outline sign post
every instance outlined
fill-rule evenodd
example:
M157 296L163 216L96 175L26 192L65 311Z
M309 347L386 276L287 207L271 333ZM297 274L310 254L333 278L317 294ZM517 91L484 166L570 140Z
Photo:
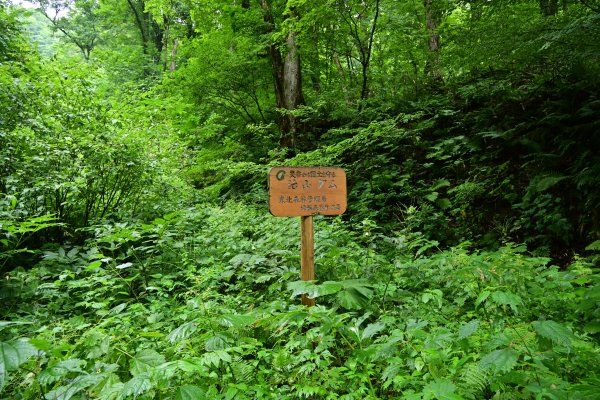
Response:
M308 216L301 216L301 272L300 270L301 279L305 281L310 281L315 279L314 260L314 238L313 215ZM310 298L304 293L301 298L302 304L308 306L315 306L315 300Z
M269 210L273 216L301 216L301 279L307 281L315 279L314 262L314 236L313 215L338 215L343 213L347 208L346 191L346 176L344 171L340 168L308 167L287 167L283 166L272 168L269 173ZM310 306L315 305L315 300L302 295L302 304Z

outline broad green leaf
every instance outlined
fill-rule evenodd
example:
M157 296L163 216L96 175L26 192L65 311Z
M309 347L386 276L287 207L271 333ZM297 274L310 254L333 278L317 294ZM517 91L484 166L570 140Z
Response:
M67 254L67 258L72 259L79 253L79 249L77 247L73 247Z
M86 361L79 359L69 359L60 362L54 365L48 367L38 375L38 380L41 384L46 385L52 384L68 374L70 372L84 373L82 368L86 363Z
M120 381L118 376L114 373L106 373L102 378L94 387L89 389L95 394L99 394L99 398L104 399L111 399L115 398L117 393L121 390L123 384Z
M83 391L89 387L98 383L104 378L104 374L92 374L90 375L80 375L76 377L66 385L57 388L46 394L45 398L48 400L68 400L79 393Z
M151 372L158 366L165 363L165 359L162 355L151 349L146 349L138 352L134 357L131 362L130 372L134 376Z
M142 336L140 337L155 338L161 338L165 336L163 333L159 332L151 332L141 331L137 331L136 334Z
M418 246L418 250L415 253L415 257L419 257L429 250L439 245L439 242L435 240L428 240Z
M371 297L372 291L369 289L363 289L351 288L338 293L336 299L338 304L342 307L348 310L357 310L362 308L366 306L369 302Z
M324 282L318 286L318 296L321 296L328 295L337 293L344 288L344 281L327 281L325 282Z
M533 321L532 324L536 332L541 336L550 340L554 343L568 347L571 347L572 341L575 337L571 331L568 328L561 324L551 320Z
M496 350L483 356L480 361L480 365L482 368L499 372L508 372L512 370L516 365L518 360L518 353L514 350L510 348L507 348Z
M205 343L205 351L211 351L222 350L230 347L230 343L232 340L227 336L221 333L215 335L208 338Z
M289 282L287 285L287 289L292 291L291 298L294 298L302 294L307 294L309 297L314 298L317 292L316 288L314 283L309 281L296 281L294 282Z
M422 294L421 299L424 304L428 303L432 300L436 302L439 309L440 308L442 307L443 292L441 290L437 289L426 289L424 293Z
M491 293L490 291L485 290L480 293L475 302L475 307L477 307L489 297Z
M225 350L215 350L217 351L209 352L205 353L202 357L202 363L207 366L219 367L222 362L226 364L231 363L232 359L231 355Z
M122 303L110 309L109 312L110 313L117 315L119 314L127 307L127 303Z
M548 189L564 180L570 178L567 176L546 176L536 181L534 185L532 184L537 192L542 192L548 190Z
M423 389L424 399L452 400L460 400L464 398L454 392L456 391L456 387L451 381L447 380L441 380L428 383Z
M157 373L155 376L172 376L179 371L190 372L198 372L205 371L206 367L202 364L202 360L199 358L190 358L192 359L182 360L170 361L160 365L156 367L154 371Z
M308 312L302 309L298 309L287 312L279 319L275 320L275 330L274 334L279 335L283 335L286 331L285 327L301 324L303 320L304 322L308 316Z
M293 291L291 298L293 298L302 294L306 294L310 298L315 298L326 295L334 294L339 292L343 287L343 282L339 282L329 281L318 284L314 282L308 281L296 281L288 283L287 288Z
M523 304L521 297L511 292L496 291L491 294L492 299L496 304L501 305L508 305L516 315L518 311L518 306Z
M203 371L205 367L203 366L200 358L191 358L193 359L179 360L173 362L173 366L182 371L187 372L198 372Z
M355 310L360 309L367 305L370 302L373 292L372 286L364 280L348 280L338 282L343 285L343 289L337 294L336 299L339 305L348 310Z
M255 323L257 319L255 315L249 314L241 315L243 314L230 314L226 315L223 315L220 320L223 325L229 327L237 328L241 328L246 327Z
M205 394L203 390L197 386L193 385L186 385L179 387L175 393L175 400L196 400L205 398Z
M96 359L108 353L110 350L111 337L99 330L93 329L85 333L83 344L86 346L87 350L86 358L91 359Z
M347 302L351 309L355 309L358 304L363 305L362 300L358 303L357 302L362 295L370 297L373 291L372 285L363 279L352 279L344 281L327 281L320 284L308 281L298 281L288 283L288 290L293 290L292 298L305 293L308 297L313 298L337 293L340 300ZM344 295L344 291L353 291L354 293Z
M29 342L32 345L37 349L40 350L47 352L52 352L52 350L58 349L59 351L63 350L55 346L51 341L43 339L36 338L34 339L30 339Z
M148 374L144 373L139 375L135 376L129 381L124 383L118 397L119 399L123 399L136 398L140 395L149 390L153 388L153 383Z
M361 340L369 339L371 338L385 328L385 324L381 322L370 323L362 332L361 335Z
M15 370L22 364L37 353L37 349L26 341L15 341L11 342L0 342L0 389L4 386L8 372Z
M600 302L600 284L596 284L596 285L589 287L584 294L584 301L580 306L581 308L585 308L585 306L584 302L589 304L590 307L595 307L598 302Z
M268 282L277 278L277 276L272 274L264 274L266 275L261 275L256 278L255 277L255 282L258 283L263 283Z
M94 270L98 268L102 265L102 261L98 260L99 261L95 261L88 265L85 269L86 271L90 271Z
M167 339L172 343L178 342L191 336L195 332L197 331L198 327L198 323L195 321L192 321L185 323L178 327L172 331L167 335Z
M461 340L466 338L470 336L477 331L477 330L479 326L479 320L476 319L462 325L458 330L458 339Z
M32 322L26 321L0 321L0 330L8 326L21 325L27 325L32 324Z

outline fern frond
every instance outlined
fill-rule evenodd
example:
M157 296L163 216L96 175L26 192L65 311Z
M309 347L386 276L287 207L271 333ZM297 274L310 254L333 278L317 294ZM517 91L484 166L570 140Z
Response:
M539 175L533 178L529 186L528 191L535 193L540 193L544 192L564 180L570 178L567 176L556 174L547 174L545 175Z
M250 383L254 378L253 373L254 375L254 369L252 365L247 362L243 361L242 357L238 357L231 365L230 363L232 373L234 378L236 382L241 383Z
M319 386L315 386L303 385L297 389L297 393L296 393L299 398L323 398L321 397L327 394L327 392L323 387Z
M574 180L578 189L597 187L600 182L600 158L594 150L585 150L578 154L569 169L574 175Z
M478 399L483 398L483 394L489 383L489 373L483 369L476 363L472 363L467 365L463 371L460 378L462 387L464 388L465 392L471 394L473 398Z

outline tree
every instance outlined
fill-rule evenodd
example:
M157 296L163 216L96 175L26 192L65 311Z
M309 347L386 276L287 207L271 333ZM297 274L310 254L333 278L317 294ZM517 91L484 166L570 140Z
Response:
M51 23L54 28L64 34L65 38L76 46L80 50L86 61L89 61L92 50L98 45L101 31L98 13L99 4L97 0L60 0L51 2L48 0L38 0L39 9L42 13Z
M364 102L369 98L369 69L372 57L374 40L380 13L380 0L355 2L351 0L341 0L335 2L336 8L347 30L346 33L353 43L357 54L355 57L361 65L361 82L360 91L359 112L364 108Z
M144 8L146 12L149 12L157 26L162 32L162 50L164 54L163 70L175 71L177 60L177 49L181 38L189 39L195 36L194 22L191 17L191 5L184 1L164 0L146 0Z
M147 9L145 0L126 0L133 15L135 23L139 33L144 56L151 59L157 65L160 61L164 43L164 28L160 26L156 19ZM149 70L145 68L145 74L149 75Z

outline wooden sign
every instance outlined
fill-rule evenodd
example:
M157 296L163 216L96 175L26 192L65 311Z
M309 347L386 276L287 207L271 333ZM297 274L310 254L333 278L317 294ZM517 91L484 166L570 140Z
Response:
M269 209L272 215L278 216L338 215L345 212L347 206L346 193L346 176L344 170L340 168L308 167L282 167L272 168L269 173Z
M302 167L273 167L269 173L269 210L273 216L301 216L301 222L301 279L307 281L315 280L314 261L314 236L313 215L338 215L343 213L347 208L346 191L346 176L344 171L340 168ZM315 306L315 300L304 294L302 298L302 304L309 306Z

